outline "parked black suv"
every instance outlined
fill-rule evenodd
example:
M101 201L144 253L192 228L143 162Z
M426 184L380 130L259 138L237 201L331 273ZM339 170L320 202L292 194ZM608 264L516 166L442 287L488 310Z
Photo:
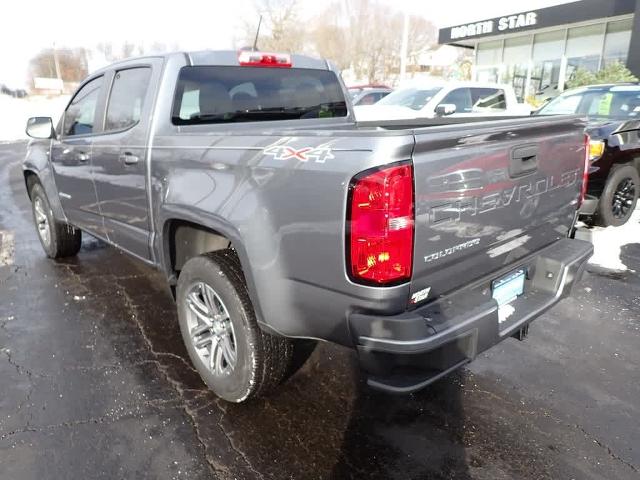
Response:
M587 131L591 139L590 150L590 158L591 164L586 198L579 213L593 223L603 226L619 226L627 222L635 209L640 191L640 84L634 83L620 84L598 85L577 88L564 92L537 111L535 115L580 114L587 116L589 120Z

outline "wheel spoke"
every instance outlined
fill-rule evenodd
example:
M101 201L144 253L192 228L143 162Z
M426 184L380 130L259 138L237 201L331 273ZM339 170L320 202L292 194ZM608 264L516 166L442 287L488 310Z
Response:
M213 341L210 347L208 359L209 363L209 369L214 372L215 364L215 356L218 349L218 343L217 341Z
M223 362L223 349L219 342L217 342L217 346L215 358L215 363L216 371L219 375L220 374L224 373L225 367L224 369Z
M200 349L208 345L208 344L213 343L215 338L213 334L203 335L201 339L197 339L193 336L194 344L195 348Z
M205 324L200 324L192 328L190 332L193 338L200 336L211 328L209 325Z
M233 345L229 334L227 334L222 337L221 341L222 349L223 354L228 365L233 368L235 366L237 358L235 348Z
M210 316L210 312L206 305L201 301L196 292L191 292L188 296L188 306L191 311L195 314L198 319L210 327L212 324L212 319Z
M220 310L216 304L215 299L215 294L210 287L205 285L203 289L203 297L205 304L209 311L212 317L219 316Z

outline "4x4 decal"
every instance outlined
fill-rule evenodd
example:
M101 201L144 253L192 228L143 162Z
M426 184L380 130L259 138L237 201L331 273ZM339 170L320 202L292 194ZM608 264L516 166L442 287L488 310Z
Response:
M326 160L335 158L330 147L305 147L296 149L296 148L285 145L272 145L263 150L264 155L273 156L274 159L279 160L287 160L293 158L306 162L311 160L320 163L325 163Z

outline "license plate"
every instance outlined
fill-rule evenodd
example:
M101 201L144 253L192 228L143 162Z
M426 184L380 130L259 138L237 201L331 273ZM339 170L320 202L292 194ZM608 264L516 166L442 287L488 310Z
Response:
M497 302L500 307L508 304L524 293L524 285L526 274L525 268L521 268L509 273L502 277L497 279L492 282L492 296Z

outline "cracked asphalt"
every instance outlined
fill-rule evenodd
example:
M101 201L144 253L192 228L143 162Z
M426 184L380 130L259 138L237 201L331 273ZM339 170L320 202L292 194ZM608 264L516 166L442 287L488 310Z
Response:
M573 295L534 323L525 343L510 339L482 355L466 369L443 379L425 391L409 396L389 396L370 391L361 381L352 352L332 345L320 345L303 369L270 398L232 406L218 400L205 387L190 364L180 336L173 302L161 274L87 236L76 259L54 262L44 256L36 236L20 169L25 143L0 145L0 479L150 478L155 479L323 479L327 478L442 479L638 479L640 474L640 243L623 246L621 259L631 270L621 273L591 268Z

